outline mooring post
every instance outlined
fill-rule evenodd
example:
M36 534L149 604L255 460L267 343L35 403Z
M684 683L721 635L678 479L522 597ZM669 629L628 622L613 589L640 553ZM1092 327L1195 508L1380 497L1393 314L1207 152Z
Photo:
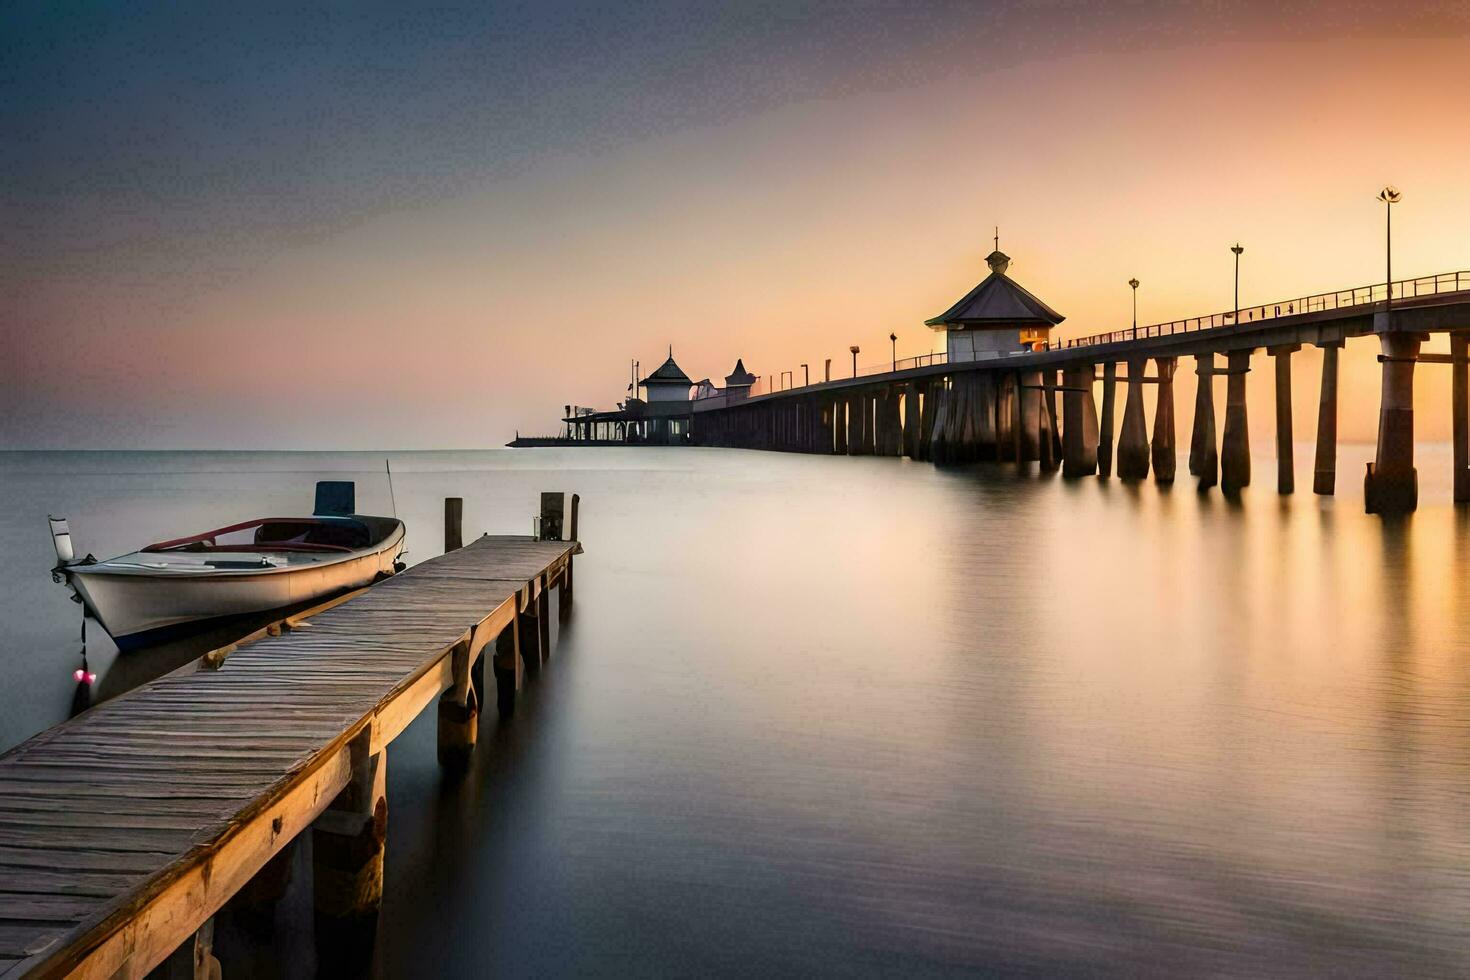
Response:
M549 590L543 576L542 585L538 590L536 615L539 631L539 644L542 663L550 659L551 653L549 599Z
M1207 489L1218 484L1219 457L1217 446L1216 421L1213 394L1213 378L1215 374L1215 357L1213 353L1195 355L1197 382L1197 391L1189 463L1190 472L1199 478L1199 490Z
M1275 360L1275 388L1276 444L1278 467L1278 494L1290 494L1294 492L1294 462L1291 375L1291 355L1301 348L1299 343L1269 347L1267 352Z
M1146 372L1147 358L1130 358L1127 362L1127 393L1123 419L1117 448L1118 476L1124 480L1143 480L1148 476L1150 464L1150 454L1143 393L1143 380Z
M1247 404L1247 379L1253 350L1231 350L1227 355L1227 393L1226 416L1221 452L1221 488L1223 492L1234 493L1250 484L1251 474Z
M444 550L446 554L462 547L462 533L463 499L459 497L446 497L444 501Z
M1116 377L1116 361L1109 360L1103 364L1103 396L1099 440L1097 453L1098 475L1102 478L1110 478L1112 471L1115 423Z
M1161 357L1155 359L1158 376L1158 385L1152 445L1152 460L1156 483L1165 484L1174 482L1177 464L1176 431L1173 380L1177 367L1177 357Z
M471 631L451 651L452 686L442 694L438 702L437 757L441 766L455 771L466 768L476 745L479 719L479 702L471 679L471 665L477 650L475 640L480 639L480 647L484 646L484 636L476 637L477 631Z
M551 540L577 542L580 497L578 493L542 492L541 497L541 512L540 527L542 540ZM570 612L573 596L573 555L569 554L566 558L565 568L561 574L558 590L558 614L564 620Z
M1064 421L1063 430L1063 476L1075 478L1096 473L1098 464L1098 417L1092 389L1095 378L1094 365L1087 364L1065 368L1063 375L1064 383L1063 402Z
M1452 383L1453 500L1457 503L1470 502L1470 414L1470 405L1466 405L1470 390L1467 386L1470 361L1470 336L1460 333L1450 333Z
M1343 340L1319 343L1323 356L1321 386L1316 440L1313 491L1320 495L1333 495L1335 491L1335 479L1337 452L1338 356Z
M386 749L371 752L372 725L368 724L348 745L351 775L349 783L313 824L312 848L314 906L320 921L329 926L354 926L375 918L382 901L384 849L386 837Z
M214 917L210 916L199 929L149 975L156 980L219 980L222 976L221 964L213 954Z
M1417 507L1417 471L1414 465L1414 435L1413 392L1414 370L1422 338L1419 334L1396 332L1379 333L1381 347L1382 381L1378 438L1374 463L1368 464L1364 487L1366 509L1369 513L1400 514L1414 511Z

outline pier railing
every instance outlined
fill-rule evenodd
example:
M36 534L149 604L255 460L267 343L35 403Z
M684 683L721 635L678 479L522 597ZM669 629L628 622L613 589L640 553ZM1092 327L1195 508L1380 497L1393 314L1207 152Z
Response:
M1379 283L1246 307L1232 311L1054 341L1048 344L1048 350L1065 349L1138 340L1199 331L1246 327L1281 317L1384 303L1391 288L1393 300L1406 300L1421 296L1470 290L1470 271L1459 271L1395 281L1391 284Z
M1238 312L1234 310L1088 335L1083 337L1058 339L1047 343L1045 350L1060 350L1154 338L1194 332L1249 327L1281 317L1382 304L1391 291L1394 302L1438 294L1470 291L1470 271L1456 271L1427 276L1372 284L1243 307ZM832 380L888 374L947 363L947 354L939 352L897 359L859 367L855 375L847 371L834 371ZM751 391L751 395L763 395L798 389L821 380L808 381L809 368L759 377Z

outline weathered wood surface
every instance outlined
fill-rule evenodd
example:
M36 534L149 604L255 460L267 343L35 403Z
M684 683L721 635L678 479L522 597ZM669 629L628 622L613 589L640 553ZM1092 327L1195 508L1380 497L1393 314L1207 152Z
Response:
M489 536L406 571L278 636L267 636L234 652L217 670L178 671L48 730L0 756L0 975L142 976L170 954L331 803L350 778L349 742L366 732L375 749L388 742L454 682L453 650L478 630L492 634L513 621L523 597L557 583L577 545L572 542Z

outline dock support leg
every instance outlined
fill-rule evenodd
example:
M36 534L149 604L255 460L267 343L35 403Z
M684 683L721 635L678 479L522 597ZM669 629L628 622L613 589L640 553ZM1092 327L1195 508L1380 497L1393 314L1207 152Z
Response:
M538 630L538 640L541 659L543 664L549 660L551 655L549 586L543 582L542 586L538 591L536 602L536 615Z
M1470 336L1452 332L1450 339L1452 366L1452 410L1453 498L1456 503L1470 502L1470 413L1470 403L1466 402L1470 393L1470 345Z
M1115 421L1116 381L1116 362L1108 361L1103 364L1103 396L1098 449L1097 453L1098 475L1103 478L1109 478L1112 473Z
M1278 494L1290 494L1294 492L1294 460L1291 379L1291 354L1300 349L1300 345L1285 345L1268 348L1268 354L1275 359L1275 387L1276 443L1278 467Z
M1338 380L1338 357L1343 341L1322 343L1323 362L1315 454L1313 491L1320 495L1333 495L1335 491L1337 448Z
M526 587L527 597L523 608L517 612L521 659L525 671L533 673L539 671L544 659L544 649L541 642L542 629L539 621L539 596L535 596L536 586L534 582Z
M1159 380L1152 443L1152 460L1156 483L1166 484L1174 482L1177 463L1175 408L1174 403L1173 378L1177 368L1177 357L1163 357L1155 359Z
M1199 478L1198 488L1204 490L1217 485L1219 464L1213 391L1213 379L1215 372L1215 354L1196 355L1197 393L1193 423L1189 469L1191 473Z
M386 801L386 751L370 754L371 728L366 728L349 744L351 781L314 823L312 840L314 903L320 928L352 927L373 923L382 901L387 812Z
M1013 374L1009 376L1010 386L1010 418L1011 422L1010 459L1018 465L1025 460L1025 453L1023 431L1023 403L1020 374Z
M1250 484L1251 469L1247 407L1247 375L1250 369L1251 349L1230 351L1227 356L1228 368L1226 418L1221 451L1221 490L1226 493L1234 493Z
M1075 478L1096 473L1098 465L1098 421L1095 401L1093 395L1094 367L1089 364L1065 369L1063 373L1063 410L1064 414L1063 437L1063 476Z
M1150 453L1142 387L1147 361L1139 357L1127 361L1128 381L1124 415L1118 443L1118 474L1121 480L1143 480L1149 475Z
M516 700L524 682L524 666L520 652L522 641L520 625L521 617L518 613L509 625L504 628L497 638L493 665L497 696L497 709L502 719L513 714Z
M185 942L150 975L161 980L219 980L222 976L221 964L213 954L212 949L215 919L211 917L203 923L193 936Z
M1413 391L1414 369L1421 341L1420 335L1394 332L1379 334L1382 351L1382 382L1379 427L1375 461L1368 466L1364 487L1366 509L1369 513L1398 514L1413 512L1417 507L1417 471L1414 465L1414 436Z
M471 677L471 658L474 651L472 639L468 637L455 647L451 654L453 686L442 694L438 703L437 756L440 766L450 770L462 770L468 766L476 745L479 719L479 703Z
M560 621L565 622L570 615L573 599L573 570L574 558L569 555L566 560L566 566L560 580L558 588L558 613Z

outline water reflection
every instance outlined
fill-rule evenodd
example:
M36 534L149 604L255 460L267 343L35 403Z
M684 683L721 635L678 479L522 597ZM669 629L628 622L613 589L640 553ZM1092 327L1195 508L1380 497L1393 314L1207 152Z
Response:
M1194 493L1183 468L1174 488L1036 477L1035 467L936 468L903 462L734 452L588 450L394 457L399 503L412 530L437 527L443 495L465 497L467 530L522 531L540 489L580 490L589 553L578 569L578 611L512 720L487 715L473 771L449 784L435 765L432 719L413 725L389 751L388 891L372 968L382 975L511 973L960 972L1277 975L1457 975L1470 951L1470 836L1462 816L1470 754L1467 610L1470 517L1452 508L1433 452L1421 459L1424 508L1406 522L1365 516L1352 481L1371 447L1344 447L1338 499L1274 494L1274 464L1257 459L1257 482L1236 502ZM148 490L115 478L94 487L93 511L179 483L232 512L264 510L277 481L303 486L352 460L313 456L294 473L230 491L239 477L155 474ZM227 939L248 975L307 975L317 964L300 875L269 946ZM59 619L49 629L64 664L75 621ZM19 676L42 643L23 654L6 647L0 666ZM32 511L43 568L45 505L19 495ZM415 560L438 550L423 534L410 540Z

